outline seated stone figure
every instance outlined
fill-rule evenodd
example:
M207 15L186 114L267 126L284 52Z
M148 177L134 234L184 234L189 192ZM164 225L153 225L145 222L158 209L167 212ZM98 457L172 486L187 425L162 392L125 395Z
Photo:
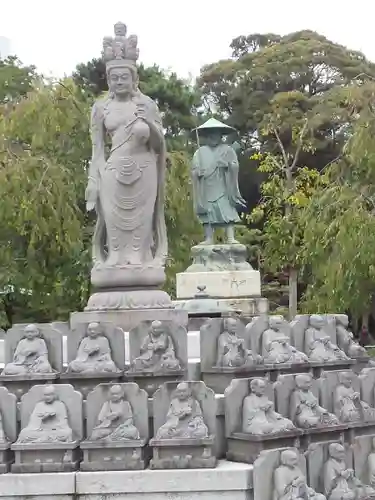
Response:
M345 315L337 315L336 318L336 330L338 347L343 351L351 358L355 358L367 356L367 350L354 341L354 337L352 332L348 330L349 322L349 318Z
M165 424L159 428L156 435L156 439L189 438L200 439L208 437L208 429L204 421L202 412L199 401L193 395L187 383L181 382L177 387L172 398L168 412Z
M78 373L104 373L102 372L114 373L119 371L112 359L110 344L101 327L99 323L93 322L88 325L87 330L87 335L80 342L76 359L70 362L68 369L69 372Z
M331 443L328 448L329 458L325 464L323 473L324 477L324 490L328 500L367 500L371 498L375 498L375 490L368 486L363 484L355 475L354 471L346 467L346 455L344 446L339 443Z
M242 431L246 433L254 434L258 435L263 434L272 434L289 431L295 429L295 427L291 421L283 417L274 411L274 404L265 396L266 382L262 379L253 379L250 383L251 394L245 397L243 404Z
M298 463L298 454L293 449L288 449L280 453L280 465L274 472L274 500L326 500L325 496L315 492L312 488L308 487L306 479Z
M112 441L135 440L140 438L139 431L135 426L133 420L133 416L131 406L129 402L124 400L124 396L121 386L115 385L109 389L109 400L104 403L99 414L97 426L95 426L89 439L93 441L100 440Z
M143 342L140 349L140 356L135 359L132 364L131 371L146 371L154 373L166 371L174 371L181 370L181 364L176 355L172 337L165 331L165 327L161 321L152 321L150 329Z
M25 327L25 337L19 341L13 356L13 361L5 366L3 371L3 375L22 375L30 373L34 374L39 373L43 374L48 373L54 373L48 359L48 351L46 343L36 325L31 324Z
M61 443L73 441L72 430L69 425L67 410L64 403L58 400L57 394L54 386L45 386L43 394L43 400L37 403L30 417L28 424L20 433L17 443Z
M244 340L237 335L238 323L235 318L226 318L224 321L224 330L220 335L218 339L217 360L217 366L228 367L239 367L247 365L253 365L262 361L261 355L253 354L252 350L245 349Z
M286 363L305 363L309 361L307 355L299 351L291 345L289 337L282 332L283 324L285 320L282 316L271 316L269 319L269 328L262 334L262 354L265 363L275 364Z
M334 344L331 342L330 337L324 330L325 323L324 318L320 315L310 315L309 326L305 333L305 350L308 354L309 360L317 362L325 362L343 360L349 360L348 356Z
M375 409L372 408L366 403L360 400L360 394L353 389L352 384L352 373L343 372L338 375L340 383L336 388L334 392L334 403L335 413L341 422L347 422L370 421L375 421Z
M290 404L290 415L291 419L298 427L306 429L328 425L335 425L339 423L337 417L320 406L317 399L311 390L312 384L312 376L309 374L300 374L295 377L296 388L291 395Z

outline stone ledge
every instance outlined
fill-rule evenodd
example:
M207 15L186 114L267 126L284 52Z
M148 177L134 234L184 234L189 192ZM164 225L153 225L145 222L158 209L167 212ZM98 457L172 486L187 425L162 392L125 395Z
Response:
M131 493L146 493L201 492L246 491L252 488L252 465L230 462L222 460L215 469L183 469L132 471L94 472L93 473L77 472L76 477L76 495L84 495Z
M5 497L24 497L41 496L74 495L75 491L76 473L54 473L32 474L8 474L0 475L0 498Z

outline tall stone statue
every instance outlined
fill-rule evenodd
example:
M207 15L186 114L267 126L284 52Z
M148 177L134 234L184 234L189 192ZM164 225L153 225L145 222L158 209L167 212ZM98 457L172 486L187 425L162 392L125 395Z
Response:
M136 36L126 37L126 26L122 23L116 23L114 39L106 37L103 43L103 52L109 89L108 96L97 101L93 106L91 123L92 155L86 192L87 211L96 210L97 222L93 240L93 267L90 280L99 291L90 298L87 309L109 309L162 306L170 297L164 292L153 294L146 291L151 287L157 288L165 281L164 264L167 253L167 239L164 212L164 194L166 149L160 113L155 102L138 90L138 77L136 63L139 54ZM106 156L106 139L107 135L111 141L110 153ZM132 291L131 298L124 291Z
M238 183L238 174L239 166L236 152L233 147L222 142L223 135L231 133L234 129L212 118L196 129L197 135L205 139L206 144L199 147L194 155L192 165L192 175L194 195L194 204L196 213L203 226L205 235L204 245L213 245L214 229L218 227L225 227L228 243L232 244L236 243L234 236L234 224L240 220L237 211L237 207L245 207L245 202L240 193Z

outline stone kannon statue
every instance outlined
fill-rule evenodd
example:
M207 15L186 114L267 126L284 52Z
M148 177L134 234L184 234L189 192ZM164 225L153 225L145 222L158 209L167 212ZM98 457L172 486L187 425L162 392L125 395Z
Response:
M149 331L143 341L140 350L140 356L135 358L130 369L131 372L142 372L146 371L155 373L169 371L177 371L182 369L180 361L176 356L175 348L172 337L165 329L165 327L161 321L156 320L152 322Z
M335 388L334 395L334 403L335 413L341 422L375 421L375 409L371 407L360 398L360 393L354 390L352 386L352 373L346 372L339 373L339 385Z
M324 466L324 491L328 500L367 500L375 497L375 490L368 486L363 484L355 475L354 470L346 467L346 455L344 446L339 443L331 443L328 448L329 457Z
M266 434L277 434L281 432L287 432L296 429L294 425L290 420L283 417L275 411L273 402L265 395L266 383L263 379L253 379L250 383L251 394L244 398L243 404L242 421L242 432L259 435Z
M139 90L136 62L138 58L137 36L126 37L126 25L117 22L115 29L115 39L105 37L103 44L103 52L109 89L108 96L97 101L93 106L91 128L93 149L86 192L87 211L96 210L97 222L93 240L93 254L94 266L91 277L96 276L100 286L130 286L129 281L134 285L158 285L164 281L164 263L167 253L167 239L164 212L164 194L166 149L160 113L155 102ZM109 154L106 158L106 135L112 140ZM96 273L101 270L101 277Z
M112 442L114 441L135 440L140 439L140 434L133 421L133 415L131 406L129 402L124 400L124 395L120 385L115 385L110 388L109 395L109 399L103 405L98 416L97 423L93 430L89 440L94 441L104 440Z
M196 129L197 135L206 138L206 144L198 148L194 155L192 163L192 177L194 196L194 203L196 214L203 225L205 236L204 245L213 245L214 228L221 227L226 228L227 240L229 244L237 243L234 237L234 224L240 220L236 209L246 206L239 190L238 181L238 174L239 166L236 152L231 145L222 142L223 135L233 132L232 128L212 118Z
M323 426L337 425L339 422L336 416L330 413L324 408L320 406L318 400L311 390L312 384L312 376L309 374L300 374L295 377L296 387L291 396L290 403L290 418L297 426L297 427L306 429Z
M119 371L112 359L111 352L111 348L108 339L104 334L101 325L95 322L91 322L87 328L87 335L81 341L79 345L77 355L75 359L69 363L68 372L75 373L101 373L106 372L111 373L115 373Z
M193 395L187 383L181 382L177 387L173 395L167 415L166 421L158 430L156 434L156 439L190 438L191 439L202 439L208 437L208 428L205 424L201 407L199 402Z
M367 355L366 349L361 346L356 342L354 341L354 337L352 332L348 330L349 324L349 320L347 315L335 315L336 326L336 330L338 347L343 351L351 358L366 357Z
M37 403L30 417L28 424L20 433L17 443L52 443L73 442L73 432L69 425L67 409L64 403L58 399L56 392L55 387L51 385L46 385L43 392L43 400Z
M53 373L54 371L51 366L48 359L48 351L46 343L36 325L32 324L26 326L24 331L25 335L18 343L13 356L13 361L6 365L3 371L3 375L9 375L42 374Z
M299 351L290 344L290 339L282 330L285 319L281 316L271 316L269 319L269 328L262 334L262 353L265 363L273 364L288 363L307 363L308 359L307 355Z
M245 347L245 341L238 336L238 321L234 318L225 318L223 322L224 330L220 335L218 339L217 358L217 366L230 368L250 366L261 363L263 358Z
M311 488L307 484L306 478L299 466L299 458L297 452L291 449L288 449L281 452L280 457L280 465L274 472L274 493L273 500L326 500L325 496L316 492Z
M323 317L320 315L311 315L309 321L309 326L305 333L305 340L306 350L310 361L320 362L324 362L344 360L349 360L348 356L334 344L331 341L329 334L324 331L325 322Z

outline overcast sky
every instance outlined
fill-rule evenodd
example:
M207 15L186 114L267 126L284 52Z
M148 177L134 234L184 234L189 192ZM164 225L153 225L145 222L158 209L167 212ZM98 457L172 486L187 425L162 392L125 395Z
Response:
M367 57L375 61L375 0L314 0L308 3L301 0L289 0L285 2L278 0L253 1L249 0L132 0L110 0L104 1L80 0L0 0L0 35L8 37L11 41L12 50L25 64L34 63L42 73L58 77L71 72L77 63L84 62L100 55L102 36L113 34L113 23L123 20L128 26L128 33L135 33L139 36L140 59L147 64L155 63L165 69L172 69L181 76L198 75L201 65L230 56L229 44L233 37L258 32L272 32L282 34L303 29L316 30L334 41L364 52Z

